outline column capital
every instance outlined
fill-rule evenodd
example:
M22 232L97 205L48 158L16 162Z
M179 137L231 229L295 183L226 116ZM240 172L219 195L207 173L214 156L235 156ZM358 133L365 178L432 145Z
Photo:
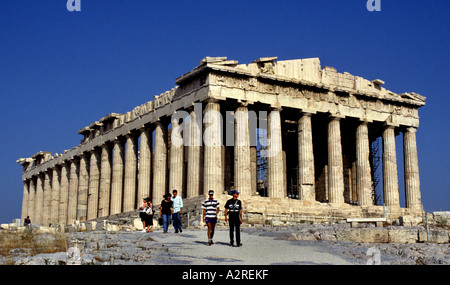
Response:
M417 127L416 127L409 126L405 128L405 132L412 133L416 133L417 131Z
M345 115L343 115L339 113L330 113L328 117L331 120L339 120L345 118Z
M310 117L318 112L310 110L302 109L304 110L300 110L299 114L302 116L308 116Z

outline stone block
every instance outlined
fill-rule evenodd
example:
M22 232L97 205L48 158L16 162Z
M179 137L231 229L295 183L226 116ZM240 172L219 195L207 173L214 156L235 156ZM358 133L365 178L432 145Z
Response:
M143 224L140 218L135 218L137 219L133 219L132 223L133 227L137 230L143 230Z
M364 243L386 243L389 241L388 232L386 229L368 228L354 228L346 230L340 230L336 231L336 239L339 241L348 241Z
M445 243L449 243L449 235L448 231L444 230L434 229L429 229L428 240L427 238L427 234L426 230L423 230L419 231L419 242L429 242L442 244Z
M399 228L397 229L390 229L388 230L389 236L389 242L392 243L415 243L419 241L419 231L416 229L411 229Z

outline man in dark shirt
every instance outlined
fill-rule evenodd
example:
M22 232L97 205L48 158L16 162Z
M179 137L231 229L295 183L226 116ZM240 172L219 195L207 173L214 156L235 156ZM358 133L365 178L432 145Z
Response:
M238 200L239 192L235 190L231 193L233 194L233 198L229 199L226 203L225 208L225 222L229 221L230 246L234 246L234 229L236 232L236 246L242 246L240 239L240 224L242 224L242 201ZM229 219L227 215L227 214L229 214Z

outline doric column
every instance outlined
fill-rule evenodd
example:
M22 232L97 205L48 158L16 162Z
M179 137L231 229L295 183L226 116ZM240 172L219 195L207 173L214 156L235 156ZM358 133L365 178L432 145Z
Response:
M413 127L408 127L403 134L404 145L403 149L404 155L404 172L406 203L406 207L412 209L417 210L421 210L422 206L420 189L419 168L417 150L416 137L416 133L417 129Z
M137 199L139 202L144 198L150 196L151 178L151 161L152 155L151 151L152 141L152 133L146 128L144 127L140 129L140 154L139 161L138 184L138 195Z
M123 208L123 212L131 211L135 209L136 193L137 166L137 148L136 139L133 134L126 134L126 155L125 170L124 187Z
M44 178L43 174L38 174L37 176L36 183L36 187L35 204L34 209L35 207L35 223L41 225L43 225L43 205L44 187L43 189Z
M43 206L42 225L47 226L50 224L50 217L52 192L51 185L50 180L51 182L51 173L47 170L44 174L44 195Z
M89 163L90 159L88 155L83 153L80 157L79 180L78 193L77 216L77 220L82 222L87 220L87 204L88 200L89 180Z
M368 122L364 121L358 125L356 132L356 186L358 203L360 206L364 206L373 205L372 194L372 183L370 163L369 159L370 151L368 132Z
M315 201L315 179L314 156L313 152L312 131L311 119L312 113L302 112L298 121L298 150L299 176L298 186L299 184L299 199L307 201Z
M27 180L23 181L23 192L22 203L21 220L21 224L25 218L29 215L29 199L30 195L29 194L29 182L30 181Z
M250 157L251 177L251 191L252 195L258 195L257 188L257 151L256 146L251 146L250 149Z
M394 126L386 125L382 135L383 139L383 154L382 159L383 163L383 174L384 204L387 206L399 206L399 191L398 180L397 161L396 154L395 137L395 133Z
M224 190L224 179L222 169L223 165L222 152L222 123L220 109L220 104L214 100L208 100L205 108L204 121L205 130L203 139L204 147L204 192L206 193L210 190L214 190L216 196L221 195Z
M98 217L105 217L109 215L109 211L110 207L109 205L110 201L111 187L111 175L112 171L111 156L110 146L106 143L101 146L101 162L100 179L99 192Z
M167 169L166 171L167 163L167 128L163 122L157 121L155 124L155 138L153 172L153 187L152 204L159 204L163 200L163 196L166 192L166 178Z
M67 223L69 224L74 223L77 217L78 190L79 172L79 161L75 158L70 161L69 187L68 192L67 215Z
M186 197L191 198L200 195L200 193L202 182L202 175L201 171L202 159L202 125L201 121L202 117L202 110L197 110L193 108L189 111L190 115L190 119L188 123L189 127L189 131L187 133L188 137L187 139L189 144L187 149L188 153L187 166L187 178Z
M58 222L61 223L67 223L68 205L69 182L70 180L70 165L72 165L68 162L64 162L61 166L61 172L60 193L59 199L58 218Z
M27 216L30 216L31 221L34 222L35 222L35 204L36 190L36 186L35 177L32 177L29 181L29 192L28 207Z
M267 188L269 197L280 198L285 198L287 195L286 191L286 187L284 177L285 166L283 163L282 138L281 123L281 118L280 109L272 109L268 117L267 144L268 142L267 151L267 176L268 184Z
M181 128L179 124L180 117L173 113L172 117L171 122L172 123L170 153L169 166L170 170L169 177L169 191L172 192L175 188L178 192L178 195L182 196L183 182L183 170L184 162L183 164L184 152L184 148L183 139L181 135Z
M99 193L100 167L101 153L96 149L90 151L89 182L88 199L87 220L97 219L98 215L98 207Z
M246 198L252 196L252 184L251 161L249 127L249 117L247 104L242 103L237 108L235 112L234 137L235 141L234 144L234 185L239 192L241 197Z
M55 166L52 170L51 193L52 191L51 198L51 204L50 219L50 223L55 224L53 223L58 223L58 218L60 198L60 188L61 188L60 184L61 170L59 166Z
M111 199L110 208L110 215L112 215L120 213L122 209L122 199L123 183L124 161L124 148L122 142L118 139L114 139L113 157L112 180L110 201Z
M340 118L335 116L330 116L328 126L328 173L329 177L328 181L329 197L329 203L342 204L344 203L344 188L342 148L341 141L340 122Z

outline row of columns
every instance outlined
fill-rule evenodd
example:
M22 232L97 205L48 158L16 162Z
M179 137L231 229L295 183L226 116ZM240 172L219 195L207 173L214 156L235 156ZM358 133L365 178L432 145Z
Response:
M76 220L83 221L134 210L138 200L151 195L153 201L158 205L166 191L186 189L186 197L191 198L200 195L203 188L205 192L211 189L220 195L225 189L223 173L222 136L220 109L220 102L212 100L208 100L204 109L203 126L198 115L193 109L189 110L189 127L186 131L189 135L190 145L187 149L187 171L184 171L184 150L183 139L178 132L179 124L177 117L172 115L172 132L169 159L168 154L167 124L160 120L153 123L151 127L142 127L138 132L125 135L125 145L122 139L117 138L111 143L106 143L88 153L84 153L24 183L23 216L32 215L36 223L46 224L59 222L70 223ZM243 103L235 109L234 148L235 185L243 198L252 195L252 180L255 175L251 160L251 151L248 106ZM268 174L268 197L281 198L287 197L284 175L286 171L282 152L281 109L273 107L268 116ZM315 201L315 174L311 118L313 114L308 112L300 112L298 123L298 138L299 200ZM328 124L328 181L329 203L344 204L344 188L343 165L340 124L341 117L330 116ZM356 131L356 146L357 194L359 205L372 205L372 183L369 157L370 151L368 129L368 122L361 121ZM383 172L384 204L391 206L399 206L399 196L394 127L386 126L383 133ZM418 168L415 128L409 127L404 134L405 184L406 188L406 207L411 208L420 207L420 188ZM154 128L155 136L152 162L152 132ZM183 187L183 175L186 175L186 186ZM138 158L138 137L141 138ZM209 142L202 145L202 137Z

